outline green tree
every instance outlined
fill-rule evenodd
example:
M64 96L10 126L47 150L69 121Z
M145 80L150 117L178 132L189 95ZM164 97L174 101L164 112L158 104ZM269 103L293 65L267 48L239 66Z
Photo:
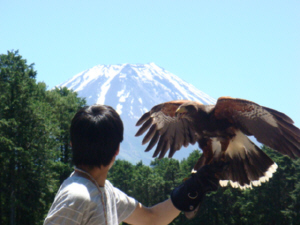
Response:
M198 160L201 156L202 153L198 150L194 150L187 158L182 160L180 163L181 170L184 174L185 176L189 176L194 166Z
M164 181L164 187L163 196L161 196L165 199L169 197L170 193L173 189L176 186L182 181L183 177L182 173L180 171L179 161L174 159L165 158L161 159L155 159L155 160L150 163L152 164L150 164L154 171L155 172L161 175Z
M85 106L86 102L85 99L79 98L76 92L69 90L65 87L56 88L52 90L46 92L46 102L50 105L52 114L53 116L52 121L55 121L59 132L55 135L55 139L59 156L59 161L56 165L60 183L68 177L73 169L72 166L73 166L71 158L72 153L70 143L70 134L69 130L71 121L76 112L81 108Z
M52 91L47 91L45 83L35 83L36 72L33 68L33 64L27 65L26 60L21 57L16 50L15 51L0 55L0 169L0 216L1 224L41 224L53 200L54 195L59 187L61 174L63 174L60 168L69 167L70 163L69 156L70 152L69 148L62 151L62 146L66 146L69 142L67 134L70 130L66 124L74 114L75 111L84 104L84 100L77 98L76 94L65 89L56 89Z
M151 187L150 178L151 180L150 175L152 178L153 170L148 166L143 165L142 161L141 161L135 165L134 169L133 180L132 178L133 186L133 191L132 195L140 202L144 205L147 206L151 206L151 204L153 200L153 195L152 197L150 187Z
M52 144L46 140L51 133L55 133L55 127L45 125L50 124L49 120L45 119L48 114L48 105L40 102L41 97L45 91L45 85L41 84L37 85L35 79L36 73L33 68L33 64L28 66L25 61L16 51L0 56L0 120L0 137L1 189L1 220L7 224L33 224L38 221L44 212L40 200L47 191L47 172L50 165L46 165L47 159L54 157L54 151L48 151Z
M291 224L295 224L299 223L300 219L300 180L299 178L298 181L295 186L295 188L290 194L291 199L291 203L285 211L282 212L290 219L291 223Z
M129 162L125 160L121 160L119 159L117 160L116 160L113 166L110 170L108 176L108 178L113 185L121 190L126 193L130 195L132 193L133 181L132 183L133 178L133 174L134 166Z

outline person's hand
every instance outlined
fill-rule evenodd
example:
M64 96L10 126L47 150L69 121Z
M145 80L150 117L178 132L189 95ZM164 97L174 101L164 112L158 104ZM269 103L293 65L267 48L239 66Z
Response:
M225 163L219 163L217 164L205 165L198 170L197 173L193 173L190 178L180 185L173 190L171 194L171 199L174 206L178 209L184 212L190 212L195 210L199 205L203 199L206 193L217 190L219 186L220 175L223 170L225 166Z

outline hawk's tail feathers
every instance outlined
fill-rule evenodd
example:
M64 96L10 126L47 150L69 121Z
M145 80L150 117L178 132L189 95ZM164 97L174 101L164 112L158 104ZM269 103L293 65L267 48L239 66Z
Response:
M231 140L225 153L216 147L214 150L214 158L211 160L207 160L203 154L196 165L194 169L198 169L206 163L204 162L209 162L209 164L218 162L219 161L224 161L228 164L220 176L220 186L226 186L229 182L233 188L237 188L244 189L250 188L261 185L261 183L267 182L273 175L276 171L278 167L276 163L259 148L246 136L240 132L238 132L235 137ZM215 146L221 146L220 144Z

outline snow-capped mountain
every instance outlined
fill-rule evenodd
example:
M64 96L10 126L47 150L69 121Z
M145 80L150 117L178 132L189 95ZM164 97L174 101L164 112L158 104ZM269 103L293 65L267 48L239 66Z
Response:
M149 164L152 159L153 150L150 152L144 152L145 146L141 146L142 137L133 137L138 129L135 125L137 121L143 114L151 109L155 105L163 102L180 99L187 99L201 102L204 104L215 104L216 100L202 92L173 74L158 66L153 63L148 64L132 64L110 65L99 65L78 74L58 86L64 86L77 92L79 96L86 98L88 105L97 104L103 104L112 106L120 115L124 124L124 140L121 144L121 148L119 158L135 163L142 160L144 164ZM181 159L188 157L189 153L199 146L194 145L175 153L174 158Z

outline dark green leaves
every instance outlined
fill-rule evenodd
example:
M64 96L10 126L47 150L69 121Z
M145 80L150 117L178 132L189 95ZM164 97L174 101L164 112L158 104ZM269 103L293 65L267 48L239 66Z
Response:
M25 60L15 51L0 55L0 218L1 224L41 224L47 211L48 211L61 180L65 179L70 173L71 167L69 140L69 128L70 120L77 110L85 104L84 100L78 98L76 93L65 89L57 89L47 92L45 83L36 83L35 77L36 73L33 68L33 64L27 65Z

